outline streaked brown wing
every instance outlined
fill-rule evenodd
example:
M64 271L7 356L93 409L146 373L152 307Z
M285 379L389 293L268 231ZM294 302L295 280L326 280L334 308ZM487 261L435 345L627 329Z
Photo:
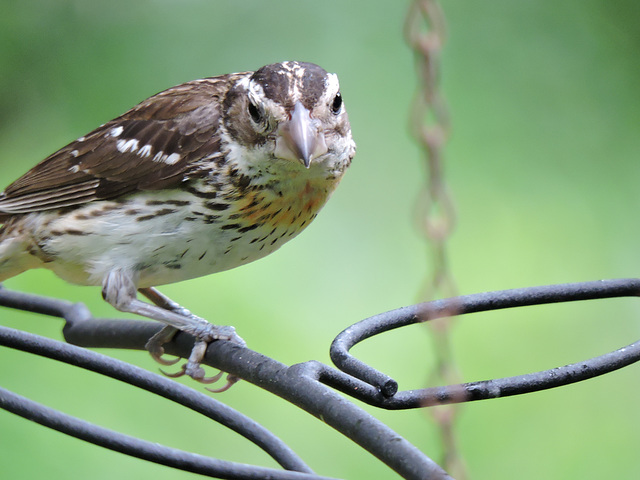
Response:
M10 215L51 209L76 205L99 199L108 199L136 191L176 187L187 179L195 161L206 156L214 155L219 151L220 141L217 129L220 115L219 98L231 83L247 73L228 75L189 82L169 89L149 98L119 117L107 123L51 155L9 186L0 197L0 221Z

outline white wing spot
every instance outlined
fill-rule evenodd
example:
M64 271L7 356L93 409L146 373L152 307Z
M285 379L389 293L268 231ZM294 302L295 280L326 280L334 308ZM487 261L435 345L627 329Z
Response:
M172 165L173 165L179 161L181 157L179 154L175 153L174 153L170 155L163 161L167 164Z
M138 149L138 140L134 139L126 140L123 139L118 141L116 146L118 150L122 153L125 153L129 151L134 152Z
M152 160L155 162L164 162L164 159L166 156L163 151L158 151Z
M121 126L117 126L119 127L115 127L110 131L109 135L113 137L118 137L123 131L123 127Z
M86 139L86 137L84 136L80 137L76 140L79 142L84 142Z
M159 163L165 163L169 165L173 165L179 161L181 157L179 154L175 153L168 155L161 151L154 156L152 160Z
M76 157L79 155L79 151L77 150L72 150L70 153L71 156Z
M138 150L138 155L141 157L146 157L150 156L152 149L152 147L149 143Z
M68 170L72 173L78 173L80 171L80 167L77 165L72 165Z

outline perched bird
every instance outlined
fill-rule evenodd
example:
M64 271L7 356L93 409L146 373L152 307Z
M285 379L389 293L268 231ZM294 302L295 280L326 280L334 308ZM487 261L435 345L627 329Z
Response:
M268 65L253 72L235 73L191 81L158 93L121 115L57 151L8 186L0 198L0 282L31 268L46 267L63 279L76 284L101 286L103 298L117 309L160 321L168 325L149 341L146 348L161 363L170 364L162 358L163 346L179 329L196 337L195 347L181 372L205 382L200 362L210 340L223 339L245 344L232 327L216 326L196 316L158 292L154 287L230 269L264 257L301 232L315 217L338 184L356 151L337 76L312 63L286 62ZM154 303L138 300L137 291Z

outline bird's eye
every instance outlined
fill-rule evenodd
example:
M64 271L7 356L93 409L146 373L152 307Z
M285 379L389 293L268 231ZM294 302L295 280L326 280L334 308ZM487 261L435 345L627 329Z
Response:
M261 123L263 119L262 114L260 110L253 102L249 101L248 108L248 112L250 115L252 119L256 124L260 124Z
M333 114L337 115L341 111L342 103L343 103L341 95L339 91L334 98L331 105L331 110Z

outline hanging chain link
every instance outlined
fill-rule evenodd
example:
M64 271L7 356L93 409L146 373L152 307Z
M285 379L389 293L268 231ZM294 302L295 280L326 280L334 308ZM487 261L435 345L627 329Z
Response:
M419 226L428 244L432 266L432 271L420 293L421 300L456 296L456 287L447 257L447 242L455 226L456 218L454 205L444 178L443 165L443 147L449 136L450 122L446 104L439 90L440 58L446 34L443 14L437 0L412 0L407 14L405 26L405 40L414 51L420 84L412 108L410 122L412 133L421 146L426 170L426 180L419 195L416 215L419 221ZM464 463L458 451L454 428L459 407L450 405L429 408L439 428L443 452L442 466L455 478L461 480L468 478ZM453 357L450 336L452 318L457 312L452 311L450 317L427 322L432 334L435 351L436 364L431 374L430 383L438 382L453 384L458 382L459 376Z

